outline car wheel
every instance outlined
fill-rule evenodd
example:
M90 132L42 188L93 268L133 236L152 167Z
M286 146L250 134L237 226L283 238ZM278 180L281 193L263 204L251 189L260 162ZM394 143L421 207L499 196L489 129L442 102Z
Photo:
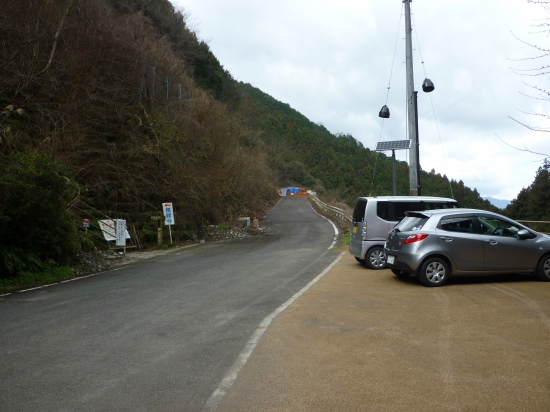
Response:
M443 260L439 258L429 258L423 263L420 271L418 275L420 280L423 285L431 287L441 286L446 283L450 275L448 264Z
M366 266L370 269L375 270L384 269L386 266L385 259L385 255L381 247L374 247L367 252L366 261Z
M550 282L550 255L546 255L540 260L537 271L537 274L540 280L548 282L549 280Z
M356 261L363 265L367 264L366 263L366 261L365 260L355 256Z
M411 275L410 273L400 269L397 269L391 268L391 270L395 276L403 278L406 277L407 277Z

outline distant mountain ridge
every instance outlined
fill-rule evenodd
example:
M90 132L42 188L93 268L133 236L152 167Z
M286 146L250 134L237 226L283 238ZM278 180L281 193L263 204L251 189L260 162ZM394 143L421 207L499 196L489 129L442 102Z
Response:
M487 197L483 197L483 199L488 201L495 206L501 209L505 209L511 202L510 200L496 199L497 198Z

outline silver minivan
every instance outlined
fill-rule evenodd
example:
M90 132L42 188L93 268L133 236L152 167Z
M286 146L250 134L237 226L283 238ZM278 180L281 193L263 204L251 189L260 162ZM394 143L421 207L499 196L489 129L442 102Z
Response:
M377 197L361 197L357 199L353 213L350 231L350 253L355 256L356 260L371 269L381 269L385 268L384 244L390 231L398 222L404 218L406 211L420 211L438 209L457 208L458 204L456 200L448 198L421 196L379 196Z

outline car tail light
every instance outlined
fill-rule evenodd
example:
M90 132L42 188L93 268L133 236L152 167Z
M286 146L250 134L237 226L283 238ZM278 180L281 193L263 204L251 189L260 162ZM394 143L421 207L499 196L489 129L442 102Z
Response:
M428 234L424 234L421 233L417 234L416 234L408 236L405 240L404 243L407 244L413 243L421 241L427 237L428 237Z
M361 235L362 239L365 239L366 237L367 227L367 223L365 222L362 223L361 231Z

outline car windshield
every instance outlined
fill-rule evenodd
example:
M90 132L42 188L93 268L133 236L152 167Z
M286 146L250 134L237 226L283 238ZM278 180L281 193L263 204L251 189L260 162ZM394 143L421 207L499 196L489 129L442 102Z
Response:
M427 217L409 216L405 218L394 227L402 232L408 231L412 231L421 230L429 218Z

